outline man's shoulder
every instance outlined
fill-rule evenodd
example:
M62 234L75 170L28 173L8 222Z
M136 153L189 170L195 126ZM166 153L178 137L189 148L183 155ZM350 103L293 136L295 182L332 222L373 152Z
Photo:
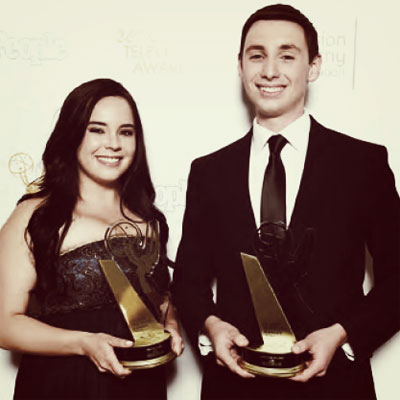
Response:
M193 161L192 166L199 167L216 166L220 164L224 164L232 162L236 162L238 157L248 157L249 155L251 139L251 129L246 135L235 141L213 152L203 156L197 158Z
M311 117L312 123L310 135L315 140L320 140L333 151L337 150L341 152L346 152L354 154L352 155L371 154L386 155L386 148L382 145L359 139L344 133L326 127Z

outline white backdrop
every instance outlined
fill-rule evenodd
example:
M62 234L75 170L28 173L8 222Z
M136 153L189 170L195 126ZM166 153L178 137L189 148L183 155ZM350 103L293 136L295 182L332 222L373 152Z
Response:
M246 18L255 10L272 2L255 0L240 2L208 0L199 1L181 0L158 1L118 0L21 1L0 0L0 132L2 144L0 148L0 224L4 223L25 188L24 182L40 176L41 168L40 159L46 141L53 127L63 100L73 88L87 80L102 77L110 77L123 83L136 99L143 122L152 176L157 190L157 202L166 214L170 227L169 256L174 258L179 241L185 201L186 181L190 163L194 158L214 150L242 136L249 128L249 118L243 103L236 63L241 29ZM319 31L323 65L322 76L310 87L308 109L322 124L362 139L386 145L389 149L390 163L399 189L400 175L400 142L397 123L400 87L398 42L400 31L397 15L399 9L396 0L380 0L379 5L373 0L334 1L299 0L286 2L304 11ZM392 400L400 398L399 384L396 380L400 355L400 334L376 352L372 361L378 400ZM199 399L200 373L188 345L184 354L170 370L169 399ZM18 357L0 349L0 400L11 400Z

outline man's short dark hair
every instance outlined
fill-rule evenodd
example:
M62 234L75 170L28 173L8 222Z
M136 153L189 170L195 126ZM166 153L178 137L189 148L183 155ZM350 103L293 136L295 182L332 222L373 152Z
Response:
M309 62L311 63L315 56L319 55L318 36L317 31L307 17L298 10L291 6L282 4L276 4L267 6L258 10L249 17L243 27L239 55L240 60L243 55L244 45L247 34L251 26L256 22L260 20L284 20L294 22L298 24L303 28L308 49L309 57Z

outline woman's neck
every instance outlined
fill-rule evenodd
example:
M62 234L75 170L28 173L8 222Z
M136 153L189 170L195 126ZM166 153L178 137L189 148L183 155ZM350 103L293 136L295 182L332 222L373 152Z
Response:
M120 200L121 202L119 191L117 187L113 187L105 186L91 180L86 179L80 181L80 194L75 210L78 214L86 210L90 210L90 214L95 214L98 212L104 215L111 212L111 215L119 212L120 208Z

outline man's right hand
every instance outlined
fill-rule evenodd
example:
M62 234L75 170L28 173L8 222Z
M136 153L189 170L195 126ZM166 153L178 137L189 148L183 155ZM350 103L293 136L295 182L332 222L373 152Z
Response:
M206 334L209 336L215 353L217 365L225 366L238 375L244 378L250 378L255 377L240 367L238 363L240 357L237 352L236 347L246 347L249 343L248 339L243 335L240 332L237 328L230 324L211 314L205 321L204 326Z

